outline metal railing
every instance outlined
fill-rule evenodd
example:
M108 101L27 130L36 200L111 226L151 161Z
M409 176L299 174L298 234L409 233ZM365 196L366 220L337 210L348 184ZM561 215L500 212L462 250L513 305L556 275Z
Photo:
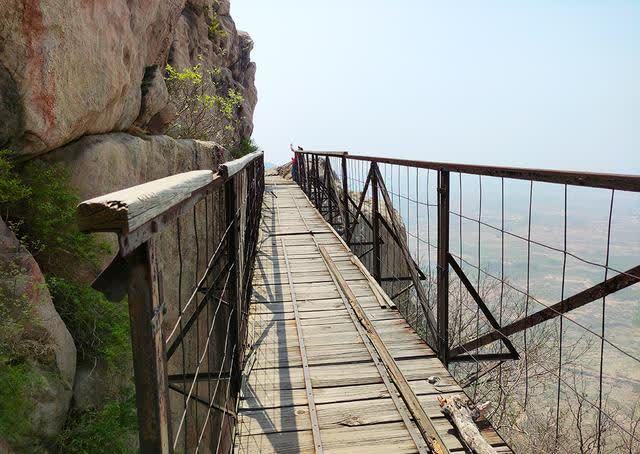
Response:
M452 164L354 155L343 152L296 152L296 180L314 205L352 248L412 325L475 401L491 399L495 407L489 417L494 426L523 451L548 452L634 451L640 444L640 413L637 386L640 381L640 345L634 342L633 316L640 324L640 286L631 287L640 280L640 176ZM635 392L635 399L628 399L628 392Z
M141 451L145 453L192 452L228 452L232 449L247 333L246 321L251 290L252 271L258 237L264 182L264 163L261 151L224 164L217 171L196 171L179 174L86 201L78 207L80 228L86 232L107 231L117 233L120 250L112 265L96 281L95 286L116 298L127 294L130 314L134 372Z

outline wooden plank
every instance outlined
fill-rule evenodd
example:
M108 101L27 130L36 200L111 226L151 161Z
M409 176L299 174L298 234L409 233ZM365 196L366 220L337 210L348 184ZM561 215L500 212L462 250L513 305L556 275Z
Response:
M314 397L317 404L345 402L386 398L390 397L388 388L382 383L367 384L314 388ZM243 403L243 411L277 407L281 407L301 405L306 405L306 394L304 390L298 388L279 390L264 390L260 388L255 388L250 396L245 396ZM450 378L445 382L440 382L433 384L426 380L415 380L409 382L416 395L420 398L425 395L441 395L451 393L458 393L463 390Z
M249 308L252 339L260 342L255 348L256 359L251 375L244 388L239 413L241 418L236 452L313 452L313 438L307 407L308 403L293 304L290 297L292 286L295 296L299 322L303 332L308 367L324 452L418 452L403 420L355 324L349 322L347 307L341 298L340 286L316 246L328 246L335 266L356 297L361 308L387 349L420 405L431 419L445 446L452 451L462 452L463 448L452 425L440 412L436 397L462 391L433 352L418 336L397 311L381 308L379 299L366 274L352 261L350 252L295 185L275 186L278 197L267 201L273 213L269 232L300 232L301 225L314 230L324 227L325 235L305 234L267 238L254 270L254 281L257 291ZM509 452L500 438L491 428L483 427L482 434L492 445L502 447L497 452ZM285 237L291 277L287 272L280 240Z
M388 351L384 343L367 317L363 310L359 305L355 295L350 289L348 284L342 279L331 258L325 250L321 247L320 252L334 275L361 322L366 328L370 338L380 356L388 369L390 374L409 410L412 414L417 425L430 447L433 451L446 453L448 450L429 418L422 408L413 391L393 358Z
M258 151L251 153L246 155L238 159L234 160L221 164L218 168L218 173L224 178L228 178L243 170L246 166L254 160L262 156L264 152Z
M299 345L302 362L308 410L312 429L314 443L314 447L316 454L323 454L323 449L315 403L313 393L304 337L297 306L295 287L291 276L289 263L287 255L287 250L284 239L282 239L282 247L284 254L286 267L288 275L290 291L295 318Z
M341 454L363 453L372 454L387 454L391 452L401 454L416 453L416 448L401 422L368 426L352 427L338 427L324 430L326 453ZM243 447L237 452L248 453L308 453L312 451L311 431L297 431L277 434L261 435L246 435L240 437L239 445Z

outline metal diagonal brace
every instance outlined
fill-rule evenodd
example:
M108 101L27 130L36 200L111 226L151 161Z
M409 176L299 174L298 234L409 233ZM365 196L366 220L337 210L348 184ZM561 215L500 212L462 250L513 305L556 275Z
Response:
M512 323L499 330L492 331L476 339L456 348L451 351L452 355L460 354L486 345L504 337L509 336L539 324L585 305L610 294L630 286L640 281L640 265L637 266L615 276L544 309Z
M447 261L454 270L466 288L491 325L495 330L500 331L501 327L477 291L452 255L448 252L447 257ZM510 351L509 359L519 359L519 354L508 337L504 336L501 339L505 346Z

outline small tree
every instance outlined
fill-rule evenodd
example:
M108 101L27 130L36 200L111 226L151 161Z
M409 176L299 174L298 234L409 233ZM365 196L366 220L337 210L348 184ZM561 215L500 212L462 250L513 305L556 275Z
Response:
M219 80L221 73L219 69L205 69L199 64L192 67L188 67L180 71L175 69L171 65L167 65L165 78L171 101L176 108L176 117L166 134L176 138L187 138L214 141L225 147L230 148L235 144L238 119L236 114L238 106L243 102L243 98L239 91L234 88L221 89Z

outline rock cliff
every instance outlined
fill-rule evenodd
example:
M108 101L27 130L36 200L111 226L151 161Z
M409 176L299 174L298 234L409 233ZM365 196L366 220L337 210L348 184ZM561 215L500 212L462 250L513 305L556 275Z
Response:
M70 175L70 183L79 199L85 199L179 172L204 168L213 169L230 157L229 151L251 137L257 93L254 83L256 67L249 57L254 44L248 34L237 30L230 13L229 0L0 0L0 150L9 150L18 163L41 161L49 165L63 165ZM8 249L19 251L21 292L35 326L41 326L48 357L28 360L38 371L47 369L47 380L41 391L28 397L33 414L20 444L6 438L0 417L0 449L52 449L69 413L100 405L105 393L94 372L105 365L83 363L78 353L77 367L74 340L57 313L37 262L38 254L30 254L0 218L0 271L16 258ZM184 103L169 82L169 67L179 75L192 70L201 78L201 86L214 91L205 93L225 109L204 107L204 115L212 129L196 135L175 134L177 123L183 122L183 109L199 108ZM175 228L159 236L160 268L170 277L175 275ZM113 256L106 253L96 269L73 263L78 279L89 284ZM222 199L211 198L210 213L221 210ZM188 234L184 248L196 246ZM105 238L115 252L115 236ZM21 325L25 333L17 333L18 338L34 332ZM0 317L8 304L0 300ZM4 358L0 348L0 382ZM225 131L223 139L212 131ZM0 208L4 203L0 187Z
M173 114L163 77L165 65L169 64L180 69L200 64L206 69L217 69L220 88L233 88L242 94L242 101L235 112L239 125L237 137L250 137L252 129L252 113L258 98L254 84L255 64L249 60L253 44L248 34L237 31L229 12L229 2L224 0L113 0L106 2L91 0L4 0L0 23L0 148L9 148L25 156L39 155L60 147L85 135L127 130L133 126L145 128L151 123L154 132L164 132L156 125L169 123Z

